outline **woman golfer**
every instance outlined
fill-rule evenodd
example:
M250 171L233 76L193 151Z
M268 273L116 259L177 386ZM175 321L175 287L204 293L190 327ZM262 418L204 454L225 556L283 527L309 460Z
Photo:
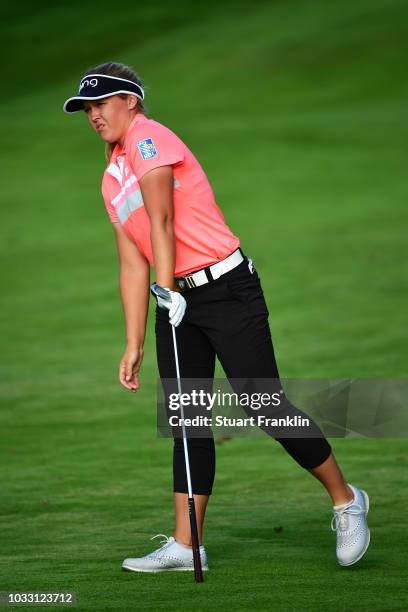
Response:
M176 373L171 327L176 326L180 371L183 378L213 379L216 356L229 379L279 379L268 321L268 312L258 275L252 263L241 249L239 238L233 234L216 202L209 182L199 163L187 146L168 128L146 116L143 107L144 93L140 79L129 67L116 63L105 63L89 69L80 81L79 93L65 102L65 113L85 112L91 127L107 145L108 161L103 177L102 191L108 215L113 225L120 261L120 292L125 315L127 344L119 369L120 383L132 393L139 389L138 376L142 361L149 298L150 264L154 267L156 284L170 291L171 302L164 303L158 298L155 323L158 367L161 379L175 379ZM332 529L337 533L337 560L344 566L356 563L368 549L370 535L366 518L369 506L367 493L347 483L337 465L329 444L316 424L311 422L315 437L275 437L298 464L318 479L326 489L333 503ZM143 557L125 559L122 567L128 570L149 572L193 569L186 475L182 439L175 436L173 458L174 498L176 521L174 535L165 538L160 547ZM202 567L208 570L208 561L202 538L204 516L215 475L215 452L213 436L202 438L190 438L188 442L192 483L196 508ZM285 399L285 407L293 414L305 415Z

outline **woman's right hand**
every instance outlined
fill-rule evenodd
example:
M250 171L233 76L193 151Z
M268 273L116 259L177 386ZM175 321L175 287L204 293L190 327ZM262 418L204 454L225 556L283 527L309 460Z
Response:
M124 354L120 363L119 372L119 379L122 386L131 391L136 392L140 387L138 376L144 353L143 348L128 344Z

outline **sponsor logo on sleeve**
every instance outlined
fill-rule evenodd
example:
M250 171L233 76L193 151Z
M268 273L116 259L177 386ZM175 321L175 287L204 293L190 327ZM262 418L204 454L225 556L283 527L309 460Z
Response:
M139 149L141 155L144 160L149 160L157 156L158 154L157 150L153 142L152 138L147 138L147 139L139 141L137 145Z

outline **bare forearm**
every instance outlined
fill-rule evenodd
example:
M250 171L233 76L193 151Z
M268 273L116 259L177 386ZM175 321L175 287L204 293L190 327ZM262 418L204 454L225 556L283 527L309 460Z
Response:
M160 220L152 221L151 226L151 241L154 260L155 273L156 277L155 279L158 284L164 287L167 287L173 290L178 290L174 282L176 254L175 240L173 222L171 218Z
M149 268L147 267L143 274L136 272L123 269L120 270L119 282L122 305L125 317L126 332L126 336L128 344L142 348L144 343L148 310L149 294Z

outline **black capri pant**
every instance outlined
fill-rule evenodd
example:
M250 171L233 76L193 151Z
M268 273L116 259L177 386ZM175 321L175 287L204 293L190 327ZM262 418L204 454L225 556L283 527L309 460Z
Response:
M215 359L218 358L228 379L263 378L279 381L279 377L268 320L269 315L259 277L255 269L251 272L248 265L248 258L244 255L244 260L235 268L214 281L199 287L181 292L187 301L187 307L183 320L176 329L179 362L181 377L213 379L215 370ZM193 493L211 495L215 474L215 450L213 435L206 438L189 437L188 443ZM317 437L278 437L265 428L266 432L279 442L301 467L309 469L319 466L330 456L331 448L318 426L312 422ZM155 324L157 359L160 378L176 379L176 370L171 326L168 317L168 311L156 306L156 320ZM182 438L175 436L173 454L173 491L187 493L187 485ZM307 416L295 407L285 397L284 410L292 415Z

